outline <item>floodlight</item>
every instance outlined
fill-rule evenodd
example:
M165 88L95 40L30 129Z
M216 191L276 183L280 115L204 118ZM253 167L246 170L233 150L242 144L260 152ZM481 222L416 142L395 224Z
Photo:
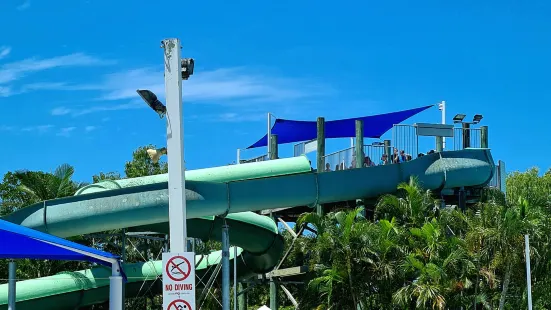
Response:
M477 114L475 115L474 115L473 119L473 123L476 124L480 122L482 120L483 116L481 114Z
M163 103L159 101L156 95L152 92L148 90L137 90L137 92L148 105L162 118L165 116L166 112L166 107Z
M453 119L454 123L459 123L463 121L463 119L467 116L464 114L458 114L456 115L455 115Z
M194 69L194 59L192 58L185 58L181 60L182 79L184 80L188 80L191 75L193 75Z
M147 149L147 153L153 163L157 163L162 155L166 155L167 154L167 150L164 146L163 148L157 149Z

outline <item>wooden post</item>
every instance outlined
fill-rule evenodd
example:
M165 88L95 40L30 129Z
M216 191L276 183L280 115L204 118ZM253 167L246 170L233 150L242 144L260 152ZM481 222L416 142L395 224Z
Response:
M356 163L356 167L354 168L362 168L363 166L364 161L363 146L364 145L363 138L364 140L363 133L363 121L361 120L356 120L355 122L355 126L356 132L355 130L356 140L355 153Z
M391 141L389 140L384 140L384 151L387 156L387 164L388 164L392 163L391 158L392 152L391 145Z
M470 123L462 123L462 133L463 145L463 149L471 148L470 147Z
M436 152L442 152L443 150L443 144L444 146L443 137L441 136L436 136Z
M325 153L325 121L324 117L318 117L317 120L317 172L319 173L324 171L325 169L325 157L324 159Z
M488 138L488 126L481 126L481 148L488 148L489 143Z
M317 173L323 173L325 170L325 121L324 117L318 117L317 120ZM324 211L322 205L318 204L316 207L317 215L323 216Z
M278 155L278 136L273 134L272 133L270 140L271 145L270 148L270 160L274 160L279 158Z

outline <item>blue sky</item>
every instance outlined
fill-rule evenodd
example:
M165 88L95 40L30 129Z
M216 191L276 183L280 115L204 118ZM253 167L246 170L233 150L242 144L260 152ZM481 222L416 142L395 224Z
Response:
M147 144L164 145L165 124L144 106L134 91L138 88L148 88L162 96L163 87L161 39L178 36L183 42L183 54L196 60L195 75L184 84L186 161L188 169L225 165L235 160L236 149L248 146L266 133L265 113L270 112L281 118L312 120L323 115L327 120L388 112L432 104L444 99L448 104L448 122L456 113L483 114L495 158L505 160L509 170L523 170L531 166L549 167L550 140L545 128L551 98L548 74L551 70L550 1L366 1L348 2L308 1L164 1L160 4L142 0L128 1L81 0L69 1L6 0L1 2L0 71L0 136L4 149L0 163L0 173L23 168L49 170L64 162L75 165L77 179L88 182L96 172L121 171L135 148ZM422 113L409 122L440 122L440 112L435 108ZM331 143L332 150L349 144L348 140ZM243 152L244 157L252 157L266 150ZM291 155L292 146L282 147L282 156Z

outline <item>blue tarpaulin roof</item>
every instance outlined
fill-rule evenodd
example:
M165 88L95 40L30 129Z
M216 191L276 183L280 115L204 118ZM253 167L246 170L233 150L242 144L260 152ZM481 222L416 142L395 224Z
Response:
M355 137L355 120L363 120L364 128L364 137L373 138L379 138L386 132L392 128L394 124L398 124L411 117L429 108L435 106L433 105L396 112L363 117L329 121L325 121L325 138L338 138ZM278 136L278 144L307 141L316 139L317 135L317 121L301 121L281 119L276 119L275 123L271 130L271 133ZM252 145L248 147L248 149L267 146L267 134Z
M118 262L119 257L113 254L95 249L48 234L2 220L0 220L0 258L13 259L23 259L21 258L36 259L67 260L95 262L101 264L111 267L112 263Z

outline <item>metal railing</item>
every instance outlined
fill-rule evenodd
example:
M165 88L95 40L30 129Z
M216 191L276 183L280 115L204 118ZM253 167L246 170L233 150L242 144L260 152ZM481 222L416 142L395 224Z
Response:
M325 164L324 171L332 171L341 170L352 169L356 168L356 160L355 147L351 147L346 149L335 152L324 156L324 160ZM382 159L384 152L384 145L363 145L363 154L364 158L360 159L363 167L367 167L374 166L382 164Z
M383 155L385 153L384 146L383 144L375 144L371 145L364 145L364 157L365 155L364 163L364 167L365 165L369 166L368 161L370 161L377 165L381 164Z
M329 154L324 157L325 167L323 167L323 171L332 171L350 169L355 167L355 147L351 147L346 149ZM320 167L317 168L320 169Z
M456 150L461 150L467 147L476 148L480 148L482 139L481 130L480 128L454 128L453 149ZM465 137L469 139L467 144L464 139Z
M257 162L266 161L268 160L268 156L266 155L262 155L251 159L240 159L240 164L247 163Z
M492 178L488 184L488 187L496 188L504 192L506 191L505 183L506 181L506 176L505 163L501 160L495 165L495 169L494 174Z
M412 158L416 158L419 153L419 137L417 134L417 127L413 125L394 124L392 131L392 139L393 149L395 148L408 154L412 156Z

